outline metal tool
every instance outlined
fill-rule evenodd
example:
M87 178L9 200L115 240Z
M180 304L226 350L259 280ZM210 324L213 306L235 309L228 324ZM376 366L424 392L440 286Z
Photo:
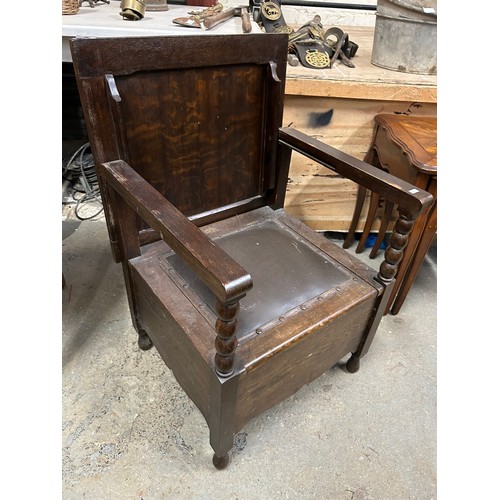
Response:
M202 28L201 22L205 19L209 17L213 16L222 11L223 5L219 3L206 9L190 11L187 13L191 15L188 17L180 17L173 19L173 23L185 27Z
M330 61L330 67L333 67L334 63L337 59L350 68L355 68L355 65L350 61L350 57L353 57L357 51L358 45L349 41L349 35L337 27L331 27L324 35L326 43L332 51L332 55ZM329 41L329 37L333 35L337 40L335 44Z
M227 10L218 14L211 16L203 21L203 24L206 30L212 29L214 27L226 21L231 18L236 17L242 17L242 29L243 33L250 33L252 29L250 14L248 10L248 6L239 6Z
M294 54L290 54L290 52L287 57L287 61L289 65L294 66L298 66L299 62L299 61L298 57Z

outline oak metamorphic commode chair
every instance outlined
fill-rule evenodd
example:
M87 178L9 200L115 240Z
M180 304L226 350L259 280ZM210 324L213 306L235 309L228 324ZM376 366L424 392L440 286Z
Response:
M76 39L71 42L73 61L91 147L97 169L114 260L122 264L132 320L142 350L155 347L177 380L207 420L215 467L224 468L228 463L234 436L248 421L299 390L350 354L347 369L354 373L369 348L384 311L385 301L415 217L432 204L432 196L386 173L290 128L280 128L283 110L288 36L277 34L215 35L193 36ZM399 218L378 274L333 243L289 215L283 209L291 151L300 153L394 202L399 208Z

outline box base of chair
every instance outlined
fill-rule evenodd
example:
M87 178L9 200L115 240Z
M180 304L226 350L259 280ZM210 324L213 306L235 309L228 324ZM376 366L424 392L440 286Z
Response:
M211 445L219 457L231 449L234 435L250 420L296 392L303 386L311 382L351 352L356 352L368 328L368 319L383 288L373 279L375 271L346 255L338 246L287 215L283 210L274 211L266 207L204 227L204 231L250 273L254 280L254 288L240 301L238 345L235 352L235 371L230 377L223 378L216 375L214 362L216 337L214 305L206 288L162 241L149 245L141 256L130 262L137 301L137 315L141 326L150 336L159 353L180 384L205 417L210 429ZM265 317L262 323L256 324L255 308ZM307 266L299 265L305 258Z

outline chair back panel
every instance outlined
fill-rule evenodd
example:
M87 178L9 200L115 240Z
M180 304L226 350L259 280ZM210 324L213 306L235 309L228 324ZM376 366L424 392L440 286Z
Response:
M171 71L135 74L116 78L116 85L122 100L118 105L123 122L128 163L160 191L180 210L188 215L206 211L237 201L263 194L270 185L265 185L264 162L264 146L261 125L264 114L262 88L267 68L253 64L216 68L195 68L183 71Z
M282 118L287 48L287 36L260 34L222 36L218 35L132 38L122 39L76 39L72 41L73 60L93 153L98 163L123 158L184 214L191 216L257 196L262 196L275 186L277 135Z

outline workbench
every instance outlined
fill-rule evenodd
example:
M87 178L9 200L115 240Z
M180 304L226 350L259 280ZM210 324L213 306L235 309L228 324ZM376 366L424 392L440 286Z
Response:
M294 127L362 160L370 146L374 130L374 115L381 113L402 113L427 116L437 116L437 75L417 75L382 69L371 63L374 29L370 26L340 26L359 47L352 61L356 67L350 68L338 62L329 70L308 69L302 66L288 66L283 124ZM285 203L285 208L312 228L323 231L347 231L353 213L356 196L356 185L298 155L293 157ZM241 34L241 18L234 18L209 31L202 29L180 27L172 23L173 18L187 15L187 10L198 10L203 7L172 5L164 12L147 12L142 21L124 21L120 15L120 2L112 0L110 4L97 3L94 8L84 5L76 15L62 15L62 60L70 63L69 38L76 36L131 36ZM359 221L359 230L364 226L365 210ZM260 31L258 25L252 21L254 34Z
M201 10L206 7L183 5L169 5L168 11L146 11L143 19L136 21L124 20L121 15L120 0L111 0L109 4L99 2L92 8L86 3L80 8L77 14L71 15L62 15L62 62L72 62L69 46L69 40L73 37L113 37L179 35L213 35L242 33L240 16L233 18L207 31L203 28L188 28L177 25L172 22L174 18L188 16L187 11ZM260 32L259 27L252 19L252 32Z
M374 31L373 27L340 26L359 47L352 61L356 67L350 68L340 63L335 63L333 68L325 70L308 69L302 66L288 66L285 101L284 124L301 130L337 148L362 160L371 145L374 131L374 115L381 113L405 113L415 115L437 116L437 75L419 75L387 70L371 64ZM286 210L314 229L326 231L347 231L353 214L357 190L357 185L298 155L293 158L285 205ZM367 203L358 225L360 231L364 226L368 205ZM380 220L376 219L373 229L378 229Z

